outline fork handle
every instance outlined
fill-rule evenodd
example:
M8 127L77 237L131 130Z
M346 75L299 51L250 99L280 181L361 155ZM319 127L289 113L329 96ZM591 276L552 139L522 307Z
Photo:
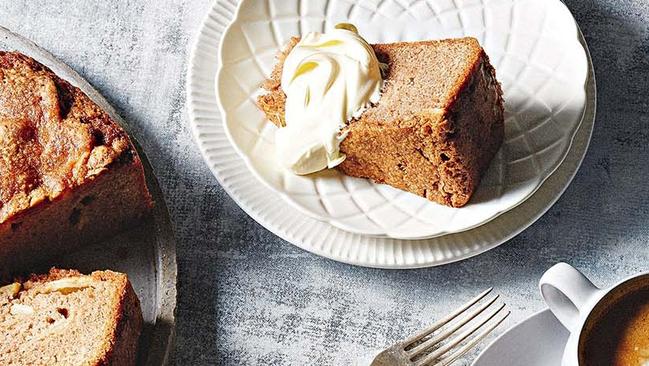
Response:
M561 323L571 332L575 331L580 324L580 320L582 316L590 312L593 305L593 301L602 290L597 287L578 270L566 263L558 263L545 272L539 283L541 294L549 308Z

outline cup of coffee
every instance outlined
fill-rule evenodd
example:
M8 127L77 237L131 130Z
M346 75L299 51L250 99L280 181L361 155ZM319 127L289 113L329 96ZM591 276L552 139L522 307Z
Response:
M571 334L565 347L561 366L649 366L649 272L633 276L623 280L608 289L600 289L575 268L565 263L559 263L545 272L539 283L541 294L552 312Z

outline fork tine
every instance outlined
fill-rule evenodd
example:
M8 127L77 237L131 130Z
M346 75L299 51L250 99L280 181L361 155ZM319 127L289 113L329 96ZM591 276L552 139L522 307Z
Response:
M483 304L479 307L467 315L463 317L463 319L455 324L449 329L427 340L421 344L410 350L406 351L410 358L414 357L432 346L447 338L461 328L470 321L474 319L492 305L499 297L499 295L496 295L490 300Z
M465 354L474 347L497 327L512 313L508 311L506 314L499 319L493 324L476 336L468 343L457 350L437 364L434 366L447 366L451 364L459 358Z
M459 309L443 318L432 325L426 328L403 341L404 347L406 347L430 334L452 320L479 301L488 295L494 288L490 288L485 291L460 307Z
M492 312L486 319L482 320L479 324L455 337L455 339L446 344L415 363L418 366L427 365L434 361L466 339L481 328L484 325L496 316L499 312L503 310L506 304L502 304L499 308Z

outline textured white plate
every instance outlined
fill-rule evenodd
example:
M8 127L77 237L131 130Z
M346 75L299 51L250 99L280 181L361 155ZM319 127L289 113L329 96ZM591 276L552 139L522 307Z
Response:
M516 206L528 198L559 165L569 150L573 136L581 121L586 100L585 87L588 65L576 25L568 9L558 0L429 1L417 0L352 1L344 0L243 0L232 23L224 32L220 53L221 68L217 72L217 91L228 137L255 176L295 207L313 217L353 233L398 238L425 238L463 231L480 225ZM352 22L371 43L471 36L478 38L491 58L504 89L506 105L505 141L470 203L462 209L449 208L388 186L346 176L334 170L307 176L297 176L275 163L274 127L254 105L259 86L276 63L275 55L290 37L312 31L325 31L340 21Z
M548 308L529 317L500 336L482 352L472 365L477 366L559 366L565 345L568 339L569 333L554 316Z
M237 0L217 0L209 12L198 34L190 57L187 81L189 119L194 136L207 164L221 185L245 212L270 231L293 244L311 252L342 262L365 266L385 268L411 268L433 266L452 262L473 256L495 247L519 233L534 222L557 200L568 185L576 172L586 151L594 123L595 99L596 92L591 68L591 78L588 87L588 104L583 123L575 137L573 147L557 172L550 177L535 194L519 206L484 225L468 231L425 240L402 240L387 238L368 237L348 232L300 213L255 177L228 141L215 97L214 77L218 66L218 47L223 31L234 15L237 4Z

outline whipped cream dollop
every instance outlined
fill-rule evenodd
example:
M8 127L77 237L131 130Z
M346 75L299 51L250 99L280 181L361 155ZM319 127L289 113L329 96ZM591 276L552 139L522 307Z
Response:
M281 164L296 174L303 175L334 167L344 161L345 155L340 152L339 146L346 134L340 133L350 119L359 117L369 104L379 102L382 80L379 62L372 48L358 33L354 25L343 23L336 25L335 29L325 33L314 32L306 34L289 53L284 62L281 80L281 86L286 95L285 118L285 125L276 131L276 153Z

